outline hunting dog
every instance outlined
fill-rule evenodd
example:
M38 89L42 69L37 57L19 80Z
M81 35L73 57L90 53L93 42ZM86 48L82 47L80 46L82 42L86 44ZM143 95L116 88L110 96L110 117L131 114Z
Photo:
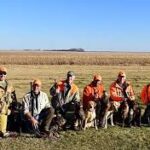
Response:
M108 120L110 119L111 126L114 126L113 117L113 116L115 109L112 102L109 100L109 96L107 92L105 91L104 90L102 97L100 101L102 102L101 109L101 111L100 116L101 114L100 118L101 118L100 122L102 122L101 125L103 128L107 129L108 125Z
M128 116L130 115L130 117L133 116L133 111L130 110L130 112L129 112L129 106L127 101L123 101L121 104L118 112L120 116L120 122L121 122L121 126L124 127L127 121ZM129 114L130 113L130 114Z
M84 107L80 104L76 106L75 117L76 115L76 127L77 125L79 130L83 130L84 126L85 114L83 108Z
M85 111L85 115L84 128L82 129L86 130L86 128L93 127L95 127L96 131L98 128L97 128L96 113L96 103L93 101L89 101L87 107Z
M141 108L140 108L138 103L134 102L133 107L133 121L132 122L134 126L136 126L140 127L141 125ZM149 120L150 118L150 109L149 111Z
M17 102L12 102L10 106L11 113L8 117L7 128L8 131L11 131L21 133L22 131L22 105L21 103L16 101Z
M126 123L128 127L129 127L133 126L131 125L138 126L140 127L141 125L141 110L137 102L133 101L126 99L128 100L126 100L121 103L119 112L121 116L120 115L122 127L126 126L125 125Z
M83 109L83 106L78 102L73 102L66 104L64 108L67 110L63 115L66 120L66 122L64 126L64 130L69 129L69 128L75 130L82 130L83 128L85 117ZM64 114L68 112L72 112L70 113L71 115L68 119L66 116L68 115Z
M143 117L144 123L148 124L150 127L150 104L148 104L145 110Z

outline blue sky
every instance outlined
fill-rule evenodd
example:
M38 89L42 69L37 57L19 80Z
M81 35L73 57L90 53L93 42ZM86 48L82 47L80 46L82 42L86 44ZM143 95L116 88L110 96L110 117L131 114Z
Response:
M16 49L35 48L52 49L75 48L83 48L87 50L112 50L116 51L120 50L131 51L150 51L150 0L0 0L0 49Z

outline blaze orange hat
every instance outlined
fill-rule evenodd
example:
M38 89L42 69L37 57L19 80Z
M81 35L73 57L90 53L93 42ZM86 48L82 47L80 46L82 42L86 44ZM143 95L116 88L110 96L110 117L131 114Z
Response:
M103 78L99 75L94 75L93 80L95 81L99 80L100 82L102 79Z
M0 66L0 72L6 72L7 74L7 70L6 67L2 66Z
M40 86L42 85L42 83L39 79L36 79L33 81L33 85L37 85L36 84Z
M124 71L120 71L118 74L118 76L126 77L126 75Z

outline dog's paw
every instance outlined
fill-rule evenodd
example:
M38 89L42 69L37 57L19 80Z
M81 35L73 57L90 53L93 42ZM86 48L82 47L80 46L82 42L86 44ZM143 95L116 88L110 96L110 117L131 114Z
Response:
M84 127L83 130L84 131L87 129Z
M98 127L96 125L95 130L98 130Z

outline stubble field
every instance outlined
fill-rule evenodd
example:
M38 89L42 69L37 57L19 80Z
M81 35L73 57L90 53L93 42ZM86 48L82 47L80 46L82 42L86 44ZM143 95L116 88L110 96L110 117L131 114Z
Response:
M42 80L42 90L47 93L50 99L49 90L50 86L54 83L54 79L61 80L65 78L66 74L69 70L73 70L76 74L76 78L75 82L78 86L80 90L81 100L82 98L82 92L84 87L91 82L94 74L100 74L103 78L103 82L106 90L109 91L109 85L117 78L117 74L120 70L124 70L127 75L127 80L131 82L135 91L137 100L140 104L141 108L144 109L139 97L143 85L150 82L150 54L148 53L82 53L74 53L38 52L0 52L0 63L8 68L8 74L7 79L12 83L16 90L17 96L19 101L21 101L24 94L30 91L30 83L33 79L38 78ZM109 126L107 130L101 129L97 131L93 129L89 129L85 131L75 132L73 131L61 132L61 136L60 140L56 141L51 141L47 139L38 139L24 134L20 137L3 139L0 142L0 149L16 149L33 149L66 149L70 150L79 149L83 150L98 149L141 149L150 149L150 127L143 126L140 128L131 127L133 128L122 128L118 126L114 127Z

